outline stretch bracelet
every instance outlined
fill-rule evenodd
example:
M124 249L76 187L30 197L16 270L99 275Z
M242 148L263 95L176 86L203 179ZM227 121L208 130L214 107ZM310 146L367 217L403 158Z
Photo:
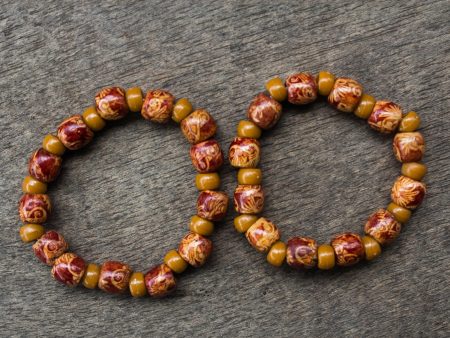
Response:
M416 131L421 123L417 113L411 111L404 116L400 106L390 101L375 100L372 96L364 93L361 84L351 78L337 78L331 73L323 71L316 77L308 73L291 74L284 83L280 78L274 78L266 83L267 93L259 93L248 106L247 119L239 122L237 133L229 148L229 160L232 166L239 168L237 176L238 185L234 193L234 208L240 215L233 220L237 231L245 234L248 241L257 251L267 252L267 261L274 266L281 266L285 261L290 267L310 269L317 267L324 270L332 269L336 265L341 267L354 265L364 258L369 261L379 256L381 252L381 245L389 244L399 235L402 225L407 222L411 215L411 210L416 209L422 201L426 192L425 184L421 182L427 170L425 165L420 162L424 153L424 139L421 133ZM401 174L394 183L391 192L392 201L385 209L381 208L375 211L369 218L364 227L365 236L349 232L337 235L327 244L318 245L315 239L302 236L292 237L285 243L280 240L280 232L277 226L267 218L258 215L263 211L264 201L264 192L261 185L262 179L261 170L257 168L261 152L259 140L263 130L272 129L281 116L283 100L295 105L308 104L316 100L319 95L328 97L328 104L343 112L353 113L358 117L367 120L370 127L382 133L396 133L393 140L393 149L395 157L402 163Z
M227 211L228 197L224 192L218 191L220 184L220 178L217 172L223 163L223 154L217 141L211 138L216 134L216 123L209 113L203 109L193 110L191 103L184 97L175 102L174 95L164 90L149 90L144 100L141 88L136 87L125 90L119 87L109 87L100 91L95 97L95 105L86 109L82 115L74 115L63 121L57 129L57 135L46 135L42 147L33 153L29 161L29 176L25 177L22 187L24 193L19 202L19 213L21 221L25 223L20 229L20 236L24 242L36 241L33 245L34 254L43 262L52 267L51 273L56 280L68 286L76 286L81 282L86 288L93 289L97 287L109 293L125 293L128 289L133 297L140 297L148 294L154 297L166 296L176 288L176 281L174 273L181 274L188 266L199 267L205 263L212 250L212 242L207 238L214 230L214 222L223 219ZM47 191L47 184L55 180L61 170L62 156L67 149L72 151L80 149L92 141L94 133L104 129L107 120L117 120L125 117L130 112L140 112L144 119L159 123L166 123L172 120L179 123L183 134L192 145L190 149L190 157L195 168L198 172L194 181L200 193L197 200L197 214L191 218L188 234L182 238L177 250L171 250L164 256L164 263L154 266L145 275L141 272L133 272L129 265L118 261L107 261L100 266L93 263L87 264L80 256L68 251L68 244L61 234L52 230L45 232L43 225L49 217L52 207Z

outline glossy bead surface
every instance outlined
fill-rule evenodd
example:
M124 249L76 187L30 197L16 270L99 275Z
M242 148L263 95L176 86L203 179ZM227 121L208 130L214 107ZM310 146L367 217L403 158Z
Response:
M391 133L395 131L398 127L402 118L402 110L400 106L390 101L376 101L372 111L368 119L368 123L371 128L378 131L382 133Z
M20 227L19 232L21 238L23 242L30 242L36 240L42 236L44 232L44 227L40 224L34 224L30 223L24 225Z
M55 136L50 134L49 134L44 137L42 144L42 147L47 151L51 153L56 155L61 156L63 155L66 149L62 142Z
M217 173L207 173L203 174L197 174L195 180L195 182L197 189L201 191L206 190L215 190L219 188L221 183L219 174Z
M410 163L403 163L401 170L402 175L419 181L426 175L427 171L427 166L422 163L412 162L408 162Z
M404 176L400 176L396 181L393 186L391 192L391 198L394 203L402 207L409 209L416 209L422 202L426 192L426 186L422 182L414 180L408 177Z
M92 263L89 263L86 268L85 274L84 275L82 279L82 282L83 286L89 289L94 289L97 287L99 278L100 276L100 266L96 264Z
M353 112L356 108L361 98L363 91L363 87L356 81L352 79L348 78L337 78L331 91L328 97L328 103L337 109L344 112Z
M224 218L226 214L228 206L229 200L227 194L223 192L213 191L211 190L201 191L197 200L197 215L200 217L210 221L218 221Z
M214 230L214 223L196 215L191 218L189 227L190 231L199 234L203 236L208 236L212 234Z
M164 263L174 272L179 274L185 271L188 266L187 262L179 255L178 251L174 250L170 250L165 256L164 259Z
M141 272L135 272L131 275L129 285L130 294L134 297L141 297L146 296L147 292L145 284L144 274Z
M257 139L261 137L262 131L256 124L250 121L245 120L241 120L238 124L237 129L237 135L238 137L249 138Z
M55 231L48 231L43 235L33 244L32 248L35 255L39 259L44 263L51 266L54 263L55 259L64 253L68 250L68 245L63 236Z
M372 96L367 94L363 94L359 103L357 107L354 112L355 115L360 118L364 119L368 119L372 112L375 105L376 99Z
M289 266L296 268L304 268L309 269L315 267L317 263L317 244L315 240L311 238L303 237L294 237L289 239L287 243L286 256L286 261Z
M379 243L373 238L369 236L363 236L362 241L364 246L365 254L365 260L370 261L378 257L381 253L381 248Z
M209 173L217 171L222 165L224 160L222 151L218 142L214 139L210 139L196 144L191 146L190 152L190 156L192 163L196 170L200 173Z
M419 115L415 112L411 111L403 117L398 128L399 132L412 132L416 130L420 127L421 120Z
M57 131L58 137L67 149L72 150L76 150L80 149L88 144L92 140L94 135L93 131L89 128L83 120L81 115L75 115L68 118L62 122L59 126Z
M310 103L316 100L318 91L317 84L314 76L309 73L298 73L291 75L287 78L285 83L288 93L288 101L293 104L298 105L302 105Z
M21 198L19 202L19 213L21 221L25 223L45 223L52 210L51 203L49 196L45 194L24 194Z
M260 93L252 100L248 108L247 113L247 118L254 123L259 127L263 129L271 129L277 123L281 116L282 110L282 105L276 100L262 93Z
M95 96L95 100L96 108L98 113L103 119L108 120L115 120L120 119L126 116L129 110L127 103L125 91L123 88L117 87L108 87L103 89Z
M234 195L234 205L236 212L243 214L256 214L261 213L264 207L264 192L261 185L238 185L235 190Z
M143 103L143 96L142 89L139 87L133 87L128 89L127 88L125 95L127 104L130 111L136 113L141 111Z
M388 244L397 238L400 233L401 229L401 224L397 222L393 215L389 211L382 209L380 209L371 215L365 225L364 229L366 234L372 237L376 240L382 245Z
M193 109L192 105L188 99L186 98L180 98L175 104L173 110L172 116L172 120L176 122L177 123L179 123L191 113Z
M261 216L256 222L252 224L246 232L246 237L250 244L257 250L261 252L265 252L269 250L272 245L280 239L280 233L276 225L267 219Z
M287 96L287 90L284 84L282 79L278 77L275 77L266 82L265 87L268 92L272 98L280 102L286 100Z
M247 185L260 185L262 181L262 173L260 169L254 168L243 168L238 171L237 177L238 183L238 184Z
M38 180L31 176L26 176L23 181L22 184L22 190L24 193L35 194L44 194L47 190L47 184Z
M335 81L335 77L332 73L325 71L320 71L317 77L317 79L318 93L322 96L328 96L332 89Z
M334 250L332 246L327 244L323 244L318 247L318 268L322 270L329 270L335 267L335 255Z
M130 277L132 272L130 267L126 264L116 261L106 261L102 266L100 271L100 275L98 283L98 287L104 291L110 293L123 293L128 289Z
M330 243L334 250L336 259L336 264L341 267L350 266L355 264L359 262L364 256L364 247L361 239L358 234L350 233L345 233L336 236L332 239Z
M207 111L203 109L197 109L188 116L181 121L180 127L184 136L191 144L195 144L206 140L212 137L216 133L217 127L215 122L211 115Z
M106 126L106 122L105 121L97 112L96 108L92 106L93 107L89 107L82 113L83 120L86 124L92 131L97 132L101 130Z
M260 143L256 139L250 138L235 137L232 142L229 149L229 160L231 165L235 167L242 168L253 168L257 166L260 160Z
M54 181L59 174L61 168L62 162L62 158L59 156L48 152L42 148L41 148L33 153L29 161L28 169L31 176L40 181L46 183Z
M67 286L72 287L77 286L81 280L85 272L86 266L85 261L80 257L73 253L64 253L56 259L52 268L51 273L54 279Z
M252 225L259 219L259 217L255 215L248 215L244 214L238 216L234 218L234 226L236 230L240 233L245 233L250 227Z
M403 162L417 162L421 160L423 156L425 149L425 142L423 137L421 133L417 132L407 132L403 133L397 133L394 138L393 143L393 148L394 154L398 161Z
M274 266L278 267L282 265L285 259L286 255L286 245L283 241L279 241L274 244L273 244L268 253L266 258L269 263Z
M176 281L173 273L171 269L165 264L161 264L154 267L149 270L145 275L145 284L148 294L152 297L162 297L168 295L176 289Z
M150 121L158 123L167 123L171 118L172 113L174 104L174 96L167 91L163 90L152 90L147 93L141 111L143 118Z
M190 232L182 238L178 248L178 252L181 257L189 264L194 267L199 267L205 264L208 258L212 251L212 242L208 239L202 235Z
M397 221L403 224L407 222L410 219L411 215L411 211L392 202L388 205L387 209L394 217Z

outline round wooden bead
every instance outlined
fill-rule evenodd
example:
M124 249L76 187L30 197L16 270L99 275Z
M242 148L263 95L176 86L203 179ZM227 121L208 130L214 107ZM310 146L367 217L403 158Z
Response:
M353 112L356 108L361 98L363 91L363 87L356 81L352 79L348 78L337 78L331 91L328 97L328 101L330 105L341 111L346 112Z
M93 263L89 263L87 267L84 275L82 281L83 286L89 289L94 289L97 287L99 278L100 276L100 266L97 266L99 265Z
M262 180L262 173L260 169L254 168L241 168L238 172L237 178L238 182L238 184L251 185L260 185Z
M329 270L335 267L335 255L334 250L332 246L327 244L323 244L318 247L318 268L322 270Z
M318 91L317 84L314 76L309 73L298 73L291 75L287 78L285 83L288 93L288 101L293 104L300 105L311 103L317 99L317 95Z
M382 209L380 209L371 215L365 225L364 229L366 234L372 237L376 240L382 245L388 244L397 238L400 233L401 229L401 224L397 222L393 215L389 211Z
M275 77L266 82L265 88L269 93L271 97L280 102L286 100L287 96L287 90L283 82L283 80L278 77Z
M110 293L123 293L128 289L130 277L132 272L130 267L126 264L116 261L106 261L102 266L100 271L100 275L98 283L98 287L104 291Z
M306 237L294 237L289 239L287 243L286 256L286 261L289 266L296 268L304 268L308 269L312 268L316 266L318 257L317 254L317 243L314 239Z
M379 243L373 238L369 236L365 236L362 238L363 246L364 244L365 256L366 260L369 261L373 260L381 254L381 248Z
M211 253L212 249L212 242L208 239L202 235L190 232L182 238L178 248L178 252L183 259L193 267L199 267L205 264L207 259Z
M42 147L47 151L51 153L56 155L61 156L63 155L66 149L62 143L56 136L49 134L44 137L42 144Z
M223 163L223 154L219 144L216 140L211 139L192 145L190 151L190 157L193 165L199 173L209 173L217 171L221 167Z
M186 98L180 98L175 104L173 109L172 118L176 123L179 123L191 113L193 109L192 105L188 99Z
M108 120L115 120L120 119L126 116L129 110L126 98L125 90L119 87L108 87L103 89L95 96L95 100L96 108L98 113L103 119Z
M353 265L359 262L364 256L364 247L361 239L358 234L350 233L345 233L336 236L332 239L330 243L334 250L336 258L337 265L342 267L349 266Z
M409 209L416 209L422 202L426 192L426 186L422 182L414 180L405 176L400 176L396 181L393 186L391 192L391 198L394 203L402 207Z
M322 96L328 96L332 89L335 81L335 77L332 73L325 71L320 71L317 77L317 79L318 93Z
M202 218L196 215L194 215L191 219L189 227L190 231L199 234L203 236L208 236L212 234L214 230L214 223L205 219Z
M214 191L211 190L201 191L197 200L197 215L202 218L211 221L218 221L224 218L226 214L229 202L228 195L222 192Z
M147 292L145 284L144 274L141 272L135 272L131 275L129 285L130 294L134 297L141 297L146 296Z
M426 175L427 171L427 166L422 163L412 162L408 162L410 163L403 163L401 170L402 175L419 181Z
M253 168L257 166L260 160L260 144L256 139L250 138L235 137L232 142L229 149L229 160L231 165L235 167L242 168Z
M68 245L63 236L55 231L48 231L43 235L33 244L32 248L35 255L39 259L44 263L51 266L54 263L55 259L61 255L68 250Z
M234 226L236 230L240 233L245 233L250 227L252 225L257 221L259 217L255 215L250 215L242 214L244 215L240 215L235 218L234 219Z
M60 171L62 163L62 159L61 157L48 152L42 148L41 148L33 153L29 161L28 169L31 176L40 181L46 183L54 181L58 175Z
M398 127L402 118L402 110L400 106L390 101L376 101L371 114L368 119L368 123L371 128L378 131L382 133L391 133L395 131Z
M35 194L44 194L47 190L47 184L38 180L31 176L26 176L23 181L22 184L22 190L24 193Z
M254 123L259 127L263 129L271 129L277 123L281 116L282 110L282 105L277 101L271 97L267 96L261 92L252 100L248 108L247 113L247 118Z
M403 133L397 133L394 138L393 143L393 148L394 154L398 161L403 162L417 162L421 160L423 156L425 149L425 144L424 139L421 133L417 132L407 132Z
M88 107L83 113L82 116L83 120L86 124L92 131L97 132L101 130L106 126L106 122L105 121L98 113L95 107L91 106L92 107Z
M148 294L152 297L162 297L168 295L176 289L176 280L172 271L166 264L162 264L154 267L149 270L145 275L145 284Z
M83 120L81 115L75 115L68 118L62 122L59 126L57 131L58 137L67 149L72 150L77 150L87 145L92 140L94 135L93 131L89 128Z
M388 205L387 209L394 217L397 221L403 224L407 222L410 219L411 215L411 211L392 202Z
M421 120L419 115L415 112L411 111L403 117L398 128L399 132L412 132L416 130L420 127Z
M170 92L163 90L152 90L147 93L142 107L141 114L145 120L149 120L153 122L160 123L167 123L171 118L172 113L174 104L174 96Z
M237 129L237 135L238 137L249 138L257 139L261 137L262 131L256 124L250 121L245 120L241 120L238 124Z
M177 250L171 250L165 255L164 259L164 263L174 272L179 274L185 271L188 265L186 261L180 256Z
M215 122L211 115L207 111L203 109L197 109L181 121L180 125L182 132L185 137L190 143L195 144L201 142L210 138L216 133L217 127Z
M376 102L375 98L372 96L367 94L363 94L359 103L357 107L354 112L355 115L360 118L364 119L368 119L372 112Z
M279 241L274 244L273 244L268 253L266 258L269 263L274 266L278 267L282 265L285 259L286 255L286 245L283 241Z
M265 252L269 250L272 245L280 239L280 232L275 224L263 217L261 217L254 223L250 226L246 233L246 237L250 244L257 250L261 252Z
M264 205L264 192L261 185L238 185L235 190L234 195L234 205L235 209L238 213L245 214L257 214L262 212Z
M19 202L19 212L20 218L22 222L33 223L44 223L47 219L50 214L52 208L49 196L45 194L24 194L21 198Z
M81 280L85 272L86 266L85 261L80 257L73 253L65 253L58 257L55 261L51 271L53 278L61 283L71 287L77 286Z
M36 240L42 236L44 232L44 227L40 224L33 224L29 223L24 225L20 227L19 232L21 238L23 242L30 242L34 240Z
M195 182L197 189L201 191L206 190L215 190L219 188L220 186L220 177L218 173L207 173L203 174L197 174L195 180Z
M143 103L143 96L142 89L139 87L134 87L127 89L127 90L125 94L127 104L130 111L136 113L141 111Z

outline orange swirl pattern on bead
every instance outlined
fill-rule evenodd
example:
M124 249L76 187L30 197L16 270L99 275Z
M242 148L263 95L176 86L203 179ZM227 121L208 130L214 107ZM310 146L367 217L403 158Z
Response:
M337 78L331 91L328 97L328 102L333 106L339 110L345 112L353 112L356 108L362 95L363 88L358 82L352 79L348 78Z
M39 259L44 263L51 266L54 263L55 259L61 255L68 250L68 245L63 236L57 232L52 230L48 231L43 235L33 244L32 248L35 255Z
M371 215L365 225L364 229L366 234L372 237L376 240L382 245L390 243L397 238L400 233L401 229L401 224L395 220L394 216L388 211L384 209L380 209Z
M189 142L193 144L206 140L214 135L216 132L217 127L215 122L211 115L204 109L197 109L184 119L181 122L180 126L183 133L186 138Z
M54 154L50 153L42 148L40 148L34 152L30 158L28 167L30 175L38 180L42 182L48 183L54 181L58 175L60 171L62 163L62 158Z
M181 257L193 267L199 267L204 265L212 250L212 242L208 239L198 234L191 232L184 236L179 245L178 251Z
M310 103L316 101L317 97L318 90L316 81L313 75L309 73L298 73L289 76L285 82L287 88L288 94L288 101L293 104L301 105Z
M358 234L350 233L345 233L334 237L330 243L333 248L335 252L336 257L336 261L339 266L349 266L353 265L357 263L363 258L365 253L361 238Z
M259 142L255 139L249 138L235 137L229 148L229 160L231 165L235 167L244 168L249 168L256 167L260 160L260 146Z
M161 264L150 269L145 275L144 279L147 291L150 296L155 297L162 297L174 291L176 287L176 280L171 269L165 264Z
M424 183L417 181L405 176L400 176L396 181L393 186L391 192L391 197L393 202L398 205L410 209L414 209L418 207L421 203L423 199L426 192L426 187Z
M274 224L265 218L261 217L248 229L246 233L246 237L250 244L257 250L261 252L268 251L273 244L280 239L280 232L275 224Z
M282 110L282 106L279 102L268 96L262 93L260 93L253 99L249 106L247 112L247 118L258 126L263 129L270 129L277 123L281 116Z
M94 135L93 131L87 126L83 120L81 115L73 115L62 122L58 127L57 132L59 140L64 144L64 146L70 150L77 150L87 145L92 139Z
M261 185L238 185L235 190L234 195L234 205L236 211L242 214L257 214L263 211L264 203L264 192Z
M200 143L193 145L190 150L190 154L191 160L193 165L199 173L208 173L216 171L222 166L223 162L223 154L219 144L216 140L207 140Z
M197 202L197 215L202 218L212 221L218 221L225 217L228 207L229 200L228 195L222 192L215 191L209 190L205 190L200 193Z
M129 280L132 272L130 267L126 264L120 262L114 261L108 261L110 262L105 262L102 266L98 283L98 287L103 290L107 292L114 293L121 293L125 291L128 287Z
M174 103L174 96L170 92L163 90L157 89L159 90L153 90L148 92L146 96L142 107L141 114L144 118L153 122L160 123L166 123L170 120L173 109Z
M370 127L382 133L390 133L396 130L400 123L402 118L402 110L400 106L390 101L376 101L373 109L371 114L368 119Z
M97 112L103 119L108 120L116 120L124 117L128 112L128 106L126 100L125 94L125 90L120 87L108 87L101 90L95 97L96 108Z
M86 269L84 259L83 261L80 257L73 253L65 253L56 259L52 268L51 273L54 279L68 286L73 287L78 285Z
M423 137L420 132L406 132L402 133L397 133L394 138L393 143L393 148L394 154L397 160L401 162L417 162L421 160L425 151L425 142Z
M315 267L317 264L318 257L317 252L317 243L314 239L306 237L295 237L288 240L287 244L286 255L286 260L287 264L293 267L298 268L304 268L309 269Z
M45 223L52 209L51 205L50 198L47 194L25 194L20 198L18 209L20 218L22 222L35 223Z

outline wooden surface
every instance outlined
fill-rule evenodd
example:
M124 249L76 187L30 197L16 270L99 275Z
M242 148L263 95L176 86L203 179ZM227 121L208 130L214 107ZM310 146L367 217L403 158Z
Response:
M420 337L449 336L449 289L450 149L449 98L449 1L396 1L367 4L357 1L282 1L218 1L214 3L155 1L151 4L118 2L19 1L0 4L1 197L0 260L0 336L234 336L339 336L370 337L389 336ZM391 99L407 110L416 110L422 117L427 147L425 161L430 168L426 180L429 190L426 200L403 230L400 238L372 263L333 272L296 272L286 268L274 269L232 227L233 209L212 237L215 251L205 267L182 274L176 294L166 300L132 299L79 288L71 289L59 285L50 277L50 269L37 261L28 245L19 241L17 205L29 155L63 118L87 108L98 89L113 84L168 89L178 97L188 96L196 106L208 109L218 121L221 146L226 150L239 120L243 118L249 102L270 77L300 71L316 72L323 69L355 78L375 97ZM188 156L189 147L175 125L160 127L135 116L111 125L86 149L66 156L60 178L49 190L55 209L48 226L63 232L73 250L89 261L122 260L143 271L161 260L166 251L175 247L187 229L188 219L195 211L196 190L193 183L195 173ZM382 137L353 116L334 111L322 101L308 107L288 107L277 128L262 139L264 183L267 195L265 215L281 227L284 239L294 235L309 235L322 242L343 230L360 232L368 214L388 203L390 188L400 169L391 151L391 137ZM227 163L222 171L223 187L231 195L235 185L235 173Z

